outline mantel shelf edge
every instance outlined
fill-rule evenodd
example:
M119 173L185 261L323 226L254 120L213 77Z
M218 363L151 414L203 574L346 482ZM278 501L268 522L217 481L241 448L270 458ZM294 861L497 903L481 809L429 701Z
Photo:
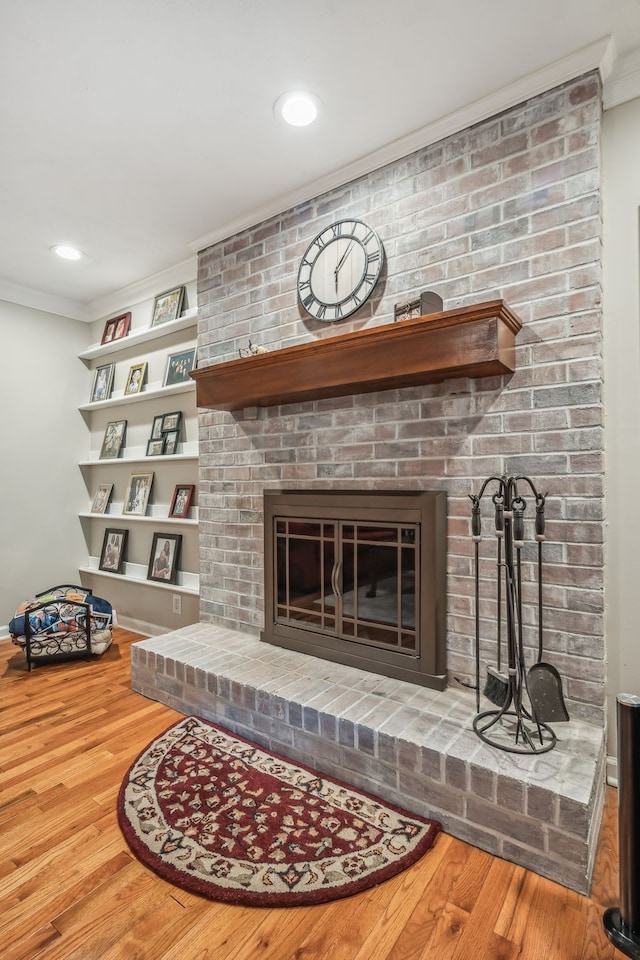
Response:
M327 337L248 358L222 362L192 371L190 375L196 382L198 407L230 410L286 404L433 383L456 377L486 377L513 373L515 369L515 337L523 325L503 300L495 300L417 318Z

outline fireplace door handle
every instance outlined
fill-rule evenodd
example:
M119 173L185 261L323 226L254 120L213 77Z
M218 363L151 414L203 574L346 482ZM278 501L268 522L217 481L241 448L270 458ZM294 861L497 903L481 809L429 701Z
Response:
M342 565L338 560L332 568L331 577L331 585L333 593L336 597L341 596L341 583Z

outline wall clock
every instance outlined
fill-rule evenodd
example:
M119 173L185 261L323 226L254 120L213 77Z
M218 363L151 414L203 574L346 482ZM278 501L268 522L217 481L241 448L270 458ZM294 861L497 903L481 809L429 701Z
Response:
M300 302L307 313L316 319L327 322L331 322L345 318L355 312L371 294L379 278L384 258L383 245L375 231L362 221L351 219L343 219L332 224L321 231L308 246L300 264L297 283Z

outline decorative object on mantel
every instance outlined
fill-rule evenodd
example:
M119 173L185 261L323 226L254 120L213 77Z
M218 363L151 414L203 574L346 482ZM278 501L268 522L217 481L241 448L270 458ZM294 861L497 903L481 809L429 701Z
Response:
M169 882L213 900L256 906L278 907L321 903L349 896L374 886L400 873L428 851L440 830L440 824L405 811L301 765L285 759L202 719L188 717L175 724L151 743L134 762L122 784L118 801L118 822L129 845L137 858Z
M445 311L436 316L416 318L399 323L391 323L327 337L270 352L267 356L256 356L248 365L244 359L227 361L196 369L189 374L197 383L196 403L200 407L235 410L343 396L438 382L455 377L485 377L513 373L515 369L515 337L523 325L502 299Z
M263 345L258 345L249 340L247 347L239 347L239 355L241 359L268 353L268 348Z
M439 295L432 291L425 291L419 297L394 305L394 321L396 322L440 312L443 310L443 300Z
M547 722L569 721L569 717L564 700L560 675L555 667L543 660L542 544L545 538L545 504L547 495L539 492L530 478L525 476L491 476L484 481L478 495L469 495L472 502L472 538L474 542L475 602L476 715L473 725L475 731L484 742L509 752L531 754L547 752L556 745L556 737ZM497 568L496 669L489 667L484 694L497 709L480 712L480 648L479 545L482 538L481 517L481 499L490 488L494 490L491 498L494 508L494 530L497 543ZM525 513L527 504L517 484L526 485L535 499L535 539L537 543L538 623L538 649L536 662L527 670L523 641L522 564L521 552L525 545ZM504 575L504 587L506 670L502 672L503 644L502 622L503 618L502 582Z

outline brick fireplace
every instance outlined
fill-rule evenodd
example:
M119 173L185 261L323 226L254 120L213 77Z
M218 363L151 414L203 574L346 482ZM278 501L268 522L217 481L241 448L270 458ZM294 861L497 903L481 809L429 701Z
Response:
M515 373L480 378L460 377L443 382L238 410L200 410L200 538L201 624L176 641L194 652L192 694L177 693L178 659L164 647L143 646L134 656L137 689L149 693L158 669L166 702L203 707L206 691L219 698L224 721L268 739L257 702L269 703L271 729L290 713L269 690L233 677L198 680L198 665L215 655L233 660L245 643L252 647L264 625L263 493L270 489L446 490L447 499L447 666L450 678L474 679L473 551L469 497L489 474L527 474L548 494L545 557L545 657L561 671L571 721L561 739L570 746L572 768L584 771L583 783L568 786L562 751L547 783L541 769L503 755L472 765L477 752L473 733L459 737L449 759L445 741L435 769L428 768L418 731L406 739L392 726L354 721L349 743L341 744L340 712L333 715L336 749L349 750L353 779L376 783L370 760L393 753L396 781L387 787L398 803L406 793L397 779L423 776L454 791L448 801L438 793L437 811L450 807L444 828L584 891L587 887L602 798L605 710L605 647L603 631L604 472L603 451L600 180L600 83L596 73L577 79L201 251L198 259L198 367L234 360L250 340L272 351L392 322L394 306L430 288L443 297L445 310L502 298L524 324L517 337ZM362 218L377 230L385 245L385 267L374 295L356 315L336 325L307 318L297 303L295 281L300 258L317 230L344 216ZM524 561L525 643L532 650L537 636L532 560ZM452 686L438 695L441 716L455 714L466 723L473 711L466 690ZM471 830L467 791L507 812L506 817L488 813L479 832ZM278 742L303 755L294 731L305 731L303 705L296 698L289 730ZM496 610L488 595L481 606L485 658L494 658L490 626ZM336 756L316 758L334 771Z

